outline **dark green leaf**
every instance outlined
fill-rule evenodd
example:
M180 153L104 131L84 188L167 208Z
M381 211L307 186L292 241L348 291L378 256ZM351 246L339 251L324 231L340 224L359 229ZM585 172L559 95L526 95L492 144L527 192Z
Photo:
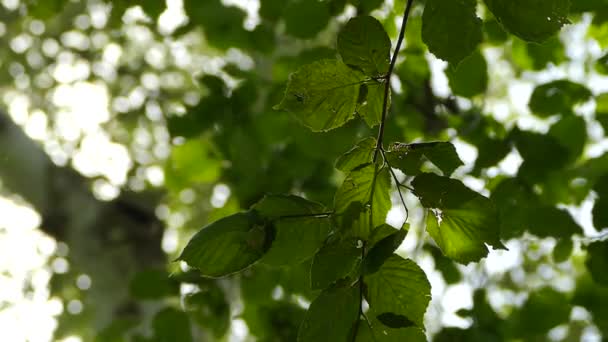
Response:
M555 245L552 253L553 259L556 263L564 262L568 260L572 252L573 248L573 243L571 238L562 238L557 241L556 247Z
M353 326L359 320L360 297L358 283L353 286L336 286L332 288L324 290L312 303L299 330L298 338L298 342L324 342L347 341L352 332Z
M558 122L552 125L548 133L549 136L553 137L563 146L568 149L568 158L571 163L582 157L583 150L587 140L587 128L585 120L581 117L576 115L570 115L561 118Z
M487 255L488 250L485 244L489 244L496 248L504 248L499 238L499 226L497 210L490 200L471 190L457 180L426 173L416 177L412 183L416 194L420 199L423 206L432 210L427 216L427 230L446 256L460 263L466 263L479 260Z
M552 328L560 324L568 322L570 314L571 307L568 303L568 299L565 294L559 292L549 287L545 287L531 293L524 305L513 313L512 322L513 325L509 332L518 337L530 338L535 335L544 335Z
M399 169L408 175L414 175L419 174L423 156L437 167L446 175L450 175L457 168L463 164L458 155L454 146L448 142L430 142L428 143L418 143L408 144L396 143L392 144L387 153L387 157L391 165Z
M384 225L377 226L372 232L369 239L368 243L368 247L372 247L382 240L399 232L400 230L393 227L387 224L382 224ZM409 224L405 223L404 222L404 226L400 229L407 231L409 228Z
M444 279L447 284L456 284L462 280L462 276L460 272L453 261L443 255L440 249L430 245L426 245L425 248L429 250L434 260L436 269L441 273Z
M192 337L190 324L188 316L184 312L171 308L166 308L156 314L153 320L152 325L154 331L155 341L162 342L169 342L178 341L189 342L193 340Z
M466 97L472 97L485 92L488 84L487 64L485 58L478 49L456 66L450 64L446 71L450 87L455 95Z
M570 5L570 0L536 0L532 1L524 0L484 0L487 6L497 19L506 29L506 30L522 39L539 43L544 41L559 31L561 27L569 22L567 18Z
M301 0L294 0L288 2L283 15L286 32L291 35L298 38L307 39L314 38L327 24L330 18L328 2Z
M405 238L408 231L407 227L403 227L402 229L396 231L392 234L375 243L368 253L364 261L363 272L366 274L374 273L381 267L388 258L392 256L394 252L401 244ZM377 228L376 231L380 229L382 228Z
M414 322L418 327L423 327L423 318L430 300L430 284L427 279L425 274L416 263L411 260L402 258L396 255L391 255L375 273L369 274L364 277L364 282L366 286L366 298L370 306L378 316L385 314L391 314L394 319L397 316L401 316L409 321Z
M568 149L561 145L556 139L551 136L533 132L515 130L512 134L516 147L524 161L518 170L518 175L530 182L533 183L543 180L549 173L562 168L567 164L570 158Z
M608 210L605 208L608 208L608 196L607 195L597 198L592 211L593 221L594 227L598 230L608 227Z
M348 174L341 187L337 190L334 201L335 212L338 214L346 212L351 204L357 202L363 205L364 208L369 207L372 212L371 215L372 223L369 229L385 223L386 216L391 207L390 192L391 186L389 172L386 168L378 170L378 166L374 164L367 164L353 170ZM366 239L370 231L363 235Z
M596 71L602 74L607 75L608 75L608 53L607 53L598 59L595 65L595 67ZM608 8L608 5L605 6Z
M337 281L345 278L353 274L357 269L361 262L362 254L362 246L360 240L352 238L341 241L335 239L335 241L328 241L314 256L311 269L311 284L312 289L322 289L327 287Z
M583 85L566 80L557 80L537 86L533 92L529 102L529 109L536 115L542 117L547 117L556 114L567 114L572 112L574 105L584 102L590 99L592 95L591 91Z
M422 38L433 54L437 57L455 65L459 64L462 60L468 56L475 50L482 39L481 21L476 15L476 0L470 0L444 1L446 0L427 0L422 18L423 22L422 29Z
M337 45L338 50L345 64L361 70L367 75L372 77L387 74L390 61L390 54L391 42L381 23L373 17L369 16L359 16L351 19L340 32L338 36Z
M212 331L214 336L219 338L225 335L230 325L231 318L230 307L226 299L224 292L215 284L209 284L198 292L184 297L184 303L185 309L190 317L199 325Z
M591 244L587 246L587 258L585 264L594 281L598 284L602 286L608 286L608 241L598 241Z
M167 296L179 294L179 284L174 280L169 278L169 275L166 271L151 269L138 272L129 284L129 289L132 296L138 299L158 299Z
M596 97L596 120L601 124L603 128L605 133L608 132L608 93L602 93Z
M291 112L306 126L315 131L327 131L341 126L354 117L360 86L365 78L363 74L348 67L342 62L335 60L322 60L305 66L292 74L288 83L284 98L279 105L275 106L275 109Z
M361 165L370 163L372 160L372 158L376 144L376 138L370 137L360 141L350 150L341 156L336 160L335 167L339 170L345 172L351 171Z
M378 319L376 318L377 314L373 310L369 310L366 315L368 321L362 320L360 323L357 335L356 342L400 342L404 341L411 342L426 342L427 340L423 330L417 327L413 326L405 328L392 328L384 324ZM396 325L403 325L405 322L402 316L393 315L402 323Z
M330 230L330 220L326 216L314 217L313 214L323 214L324 208L321 204L291 195L274 195L265 197L253 207L263 218L273 220L273 225L275 229L275 236L271 246L263 257L261 262L273 266L285 266L299 263L311 257L322 244Z
M205 277L222 277L243 270L261 258L268 248L272 238L272 233L270 229L262 224L252 212L236 214L219 220L210 224L199 231L189 242L178 259L184 261L192 267L198 268Z

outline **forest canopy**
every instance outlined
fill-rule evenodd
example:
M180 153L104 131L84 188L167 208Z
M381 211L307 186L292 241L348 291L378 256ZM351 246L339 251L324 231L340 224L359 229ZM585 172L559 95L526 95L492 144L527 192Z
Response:
M0 190L0 267L0 287L11 289L0 295L0 321L11 341L380 341L599 341L608 338L608 4L608 0L134 0L3 0L0 4Z

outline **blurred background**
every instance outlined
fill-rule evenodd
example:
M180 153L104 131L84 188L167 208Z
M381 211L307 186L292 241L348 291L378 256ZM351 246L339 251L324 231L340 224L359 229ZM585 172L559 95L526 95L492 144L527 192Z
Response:
M334 193L344 176L334 169L334 160L359 140L376 133L359 119L328 133L312 133L287 114L271 109L281 98L289 74L310 61L336 57L335 42L338 30L353 15L370 13L380 20L395 41L404 0L115 0L1 0L0 15L0 341L294 341L305 309L315 295L308 288L306 263L282 270L257 265L241 275L219 280L204 279L174 260L190 237L207 223L249 207L267 193L295 193L331 205ZM608 334L608 289L594 282L587 271L585 246L606 237L608 206L602 206L596 180L608 172L608 119L608 2L589 0L572 3L570 25L542 45L528 43L506 34L480 1L477 13L483 18L484 44L457 69L429 54L419 35L424 1L416 1L393 84L393 97L386 141L452 140L465 164L455 174L473 189L497 199L511 220L501 235L509 251L494 251L481 263L461 266L445 258L423 230L424 213L411 193L406 196L413 228L398 252L419 262L431 281L433 298L426 317L429 338L447 341L495 341L510 340L599 341ZM521 212L509 205L514 198L524 203L528 193L499 185L518 181L530 148L539 148L533 167L545 173L530 182L532 191L546 207L536 216L537 227L523 227L514 222ZM590 95L576 97L572 86L548 89L541 106L569 106L573 114L569 119L533 113L527 103L537 84L563 79L590 90ZM513 144L514 130L554 136L562 150L534 142ZM388 223L401 226L406 212L395 193ZM550 161L565 148L569 158L558 166ZM557 237L552 228L557 227L567 235Z

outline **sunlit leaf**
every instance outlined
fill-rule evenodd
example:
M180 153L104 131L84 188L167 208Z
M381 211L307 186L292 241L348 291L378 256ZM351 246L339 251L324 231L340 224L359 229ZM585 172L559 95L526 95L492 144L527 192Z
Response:
M486 243L496 248L504 248L499 239L499 230L498 213L493 203L485 197L469 189L457 180L426 173L416 177L412 183L416 194L425 208L431 209L427 216L427 230L433 239L439 246L445 255L458 262L466 264L472 261L477 261L486 256L488 252Z
M366 286L366 298L370 306L377 315L376 318L383 314L390 314L395 321L398 317L415 323L418 327L423 327L423 318L430 300L430 284L427 279L425 274L416 263L411 260L402 258L396 255L391 255L376 272L369 274L364 277L364 281Z
M335 60L322 60L302 67L296 72L291 75L283 100L275 108L293 113L304 125L315 131L327 131L341 126L354 117L360 86L365 79L363 74L348 67L342 62Z
M272 240L272 231L260 221L255 214L249 212L236 214L219 220L210 224L202 229L190 240L178 259L185 261L189 265L198 269L204 276L213 277L222 277L243 270L261 258L268 248Z
M275 236L272 244L261 261L267 265L278 266L286 266L299 263L311 257L323 243L330 229L330 222L326 214L316 218L313 214L321 214L325 211L323 205L296 196L280 195L267 196L253 207L261 217L271 220L275 231Z
M382 25L378 20L370 16L359 16L351 19L339 33L337 43L338 50L344 63L348 65L359 69L369 76L374 76L383 75L388 71L390 55L391 42Z

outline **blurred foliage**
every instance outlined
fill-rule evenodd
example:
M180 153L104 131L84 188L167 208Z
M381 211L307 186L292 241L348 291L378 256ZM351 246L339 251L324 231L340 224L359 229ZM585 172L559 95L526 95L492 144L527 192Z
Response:
M574 340L608 337L608 232L608 154L605 147L608 128L608 2L604 0L518 0L414 1L394 71L390 66L407 0L262 0L249 11L226 0L181 1L5 1L0 8L0 73L3 107L60 167L72 167L94 182L102 182L118 192L155 190L163 195L155 213L164 223L165 268L144 269L123 283L131 301L116 311L110 322L100 322L95 312L102 299L90 296L76 281L79 273L96 273L95 269L76 269L52 276L51 293L66 303L79 299L85 305L81 313L64 312L58 319L57 339L76 334L87 341L227 341L237 335L261 341L512 341ZM130 160L122 180L80 168L77 156L94 132L127 149ZM87 103L82 126L73 130L66 121L66 98L78 97L80 86L96 87L108 98L101 109ZM441 306L449 288L465 285L472 290L471 306L455 312L465 322L458 327L446 325ZM28 113L41 112L46 120L44 137L28 132L28 121L13 113L21 96L27 98ZM398 230L385 223L396 210L405 214ZM493 272L492 265L510 257L518 263Z

